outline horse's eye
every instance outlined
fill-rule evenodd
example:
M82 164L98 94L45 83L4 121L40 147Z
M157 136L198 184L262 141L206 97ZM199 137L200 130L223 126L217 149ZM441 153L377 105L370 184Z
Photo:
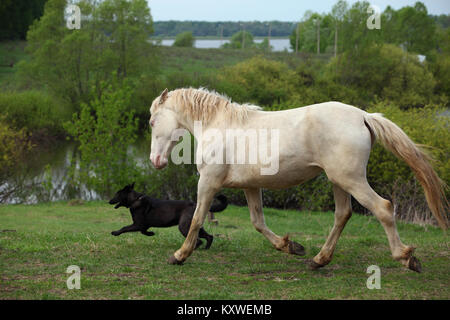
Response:
M155 122L153 119L151 122L150 120L150 126L153 127Z

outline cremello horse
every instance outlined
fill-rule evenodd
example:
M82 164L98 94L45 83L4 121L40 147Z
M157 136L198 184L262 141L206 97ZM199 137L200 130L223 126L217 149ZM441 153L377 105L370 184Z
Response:
M397 232L392 203L381 197L371 188L366 179L366 169L372 145L377 139L388 149L410 166L424 189L429 208L443 229L447 228L446 208L448 204L443 191L444 185L431 166L428 158L397 125L378 114L370 114L357 108L337 102L328 102L284 111L264 112L258 107L233 103L228 98L206 90L189 88L170 91L166 90L154 100L150 109L152 134L150 159L156 169L164 168L167 164L170 153L176 142L171 139L174 129L185 128L194 135L194 121L201 121L204 130L215 128L223 132L227 129L277 129L279 133L279 166L277 174L265 175L260 174L262 166L260 160L255 164L196 164L199 174L197 205L188 236L182 246L168 261L173 264L182 264L194 251L199 229L203 223L214 195L222 188L243 188L254 227L268 239L276 249L293 254L304 255L304 248L299 244L289 240L287 236L281 237L273 233L265 224L262 208L261 188L286 188L305 182L324 171L333 185L335 204L335 220L334 225L322 249L310 262L311 268L318 268L330 263L338 239L346 223L351 216L351 195L361 204L373 213L385 229L393 258L412 270L421 272L420 261L412 255L414 248L402 243ZM198 146L207 144L196 136Z

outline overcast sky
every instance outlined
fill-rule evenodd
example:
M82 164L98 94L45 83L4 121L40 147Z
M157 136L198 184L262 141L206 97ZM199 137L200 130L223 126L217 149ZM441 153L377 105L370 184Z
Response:
M219 0L147 0L150 7L152 16L154 21L175 20L228 21L268 21L272 20L287 21L295 21L300 19L306 10L310 10L321 13L330 12L332 7L338 0ZM450 14L450 0L421 0L425 4L430 14ZM413 5L418 0L374 0L368 2L384 10L388 4L395 9L408 5ZM355 0L346 0L351 4L358 1Z

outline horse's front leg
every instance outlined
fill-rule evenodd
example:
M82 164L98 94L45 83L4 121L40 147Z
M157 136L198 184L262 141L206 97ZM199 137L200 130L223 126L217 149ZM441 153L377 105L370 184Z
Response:
M169 258L169 264L181 264L191 255L195 248L197 243L199 231L203 224L212 202L214 196L218 189L213 187L210 180L201 176L199 180L198 187L197 204L188 234L181 248L174 253L174 255Z
M245 195L247 200L251 218L251 220L256 230L264 235L272 244L276 249L287 253L299 255L305 255L305 250L303 246L293 241L289 240L287 235L283 237L281 237L272 232L266 225L265 222L262 207L262 199L261 190L258 188L254 189L248 189L244 190Z

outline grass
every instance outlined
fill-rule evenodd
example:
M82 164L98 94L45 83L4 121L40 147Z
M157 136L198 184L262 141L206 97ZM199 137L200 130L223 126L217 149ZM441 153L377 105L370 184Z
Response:
M226 66L230 66L249 59L257 55L259 55L272 60L281 61L288 64L293 69L308 57L321 60L328 60L331 56L328 54L315 55L290 53L286 52L270 52L254 49L245 50L213 48L209 49L163 46L159 46L158 49L161 59L161 69L164 74L175 72L185 72L200 73L207 71L216 74L218 69Z
M273 231L281 235L290 233L292 239L304 245L307 251L306 257L288 255L275 250L263 236L256 232L251 224L247 208L231 206L224 212L216 215L220 225L215 226L205 223L206 230L216 236L210 250L197 249L182 267L167 265L167 258L180 247L184 239L176 228L154 229L156 235L150 238L134 232L113 237L110 232L130 223L131 217L125 208L115 210L109 205L99 202L71 205L65 202L48 204L0 206L0 299L380 299L450 299L449 241L442 231L430 226L425 227L399 222L398 229L404 243L417 246L416 255L422 262L424 270L422 275L408 270L391 259L386 237L383 228L373 217L354 215L344 231L331 264L318 271L310 271L304 261L318 253L333 223L333 213L300 212L266 209L266 222ZM81 269L81 290L67 290L66 267L77 264ZM367 290L367 267L375 264L381 268L381 290Z
M25 51L26 41L5 41L0 43L0 85L3 84L2 86L9 85L12 80L12 77L17 69L17 62L28 57Z

